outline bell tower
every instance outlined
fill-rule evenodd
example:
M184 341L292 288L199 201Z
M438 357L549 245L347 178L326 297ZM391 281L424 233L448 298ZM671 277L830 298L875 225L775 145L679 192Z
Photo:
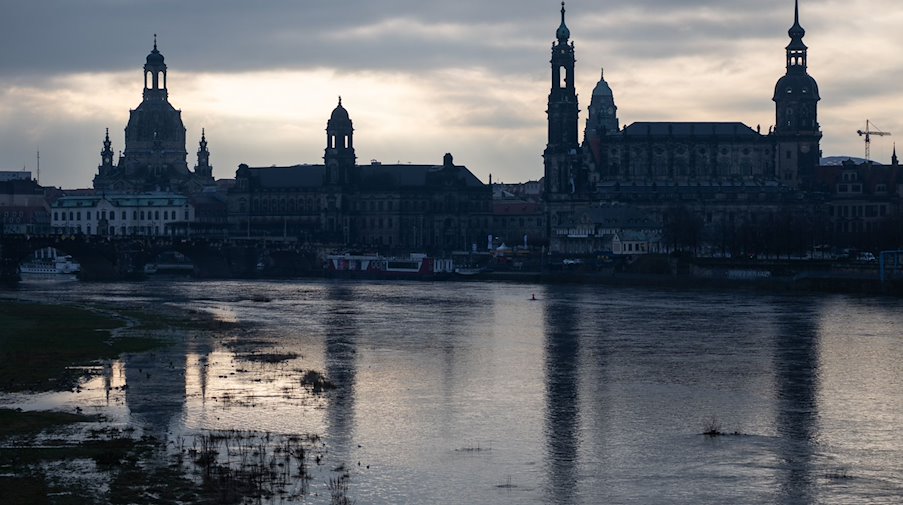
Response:
M199 143L199 147L197 155L197 165L195 168L195 174L200 177L207 178L212 178L212 167L209 163L210 154L207 145L205 134L205 131L202 127L202 135Z
M101 163L98 169L98 174L104 175L113 170L113 152L111 148L111 142L109 136L109 130L107 127L104 141L103 142L103 148L101 152Z
M570 32L565 21L565 2L561 3L561 23L556 32L556 41L552 44L551 61L551 87L548 99L548 135L547 146L544 152L545 192L548 200L555 200L577 192L579 188L578 173L580 158L578 154L578 117L579 111L575 86L575 50L573 42L569 42Z
M154 44L151 53L147 56L144 68L144 91L143 96L145 100L153 99L164 100L168 100L167 81L167 67L164 61L164 57L158 50L157 45L156 34L154 34Z
M821 154L819 142L822 136L817 118L817 105L820 100L817 82L808 73L808 49L802 40L806 33L799 21L799 0L795 1L794 23L787 33L791 40L786 49L786 73L777 82L773 98L776 108L776 122L774 132L776 143L775 149L777 177L786 184L796 186L812 175L820 162Z
M327 123L327 144L324 155L324 161L326 168L326 185L341 185L353 183L353 173L356 161L356 157L353 145L353 124L346 109L342 105L341 97L339 97L338 104Z

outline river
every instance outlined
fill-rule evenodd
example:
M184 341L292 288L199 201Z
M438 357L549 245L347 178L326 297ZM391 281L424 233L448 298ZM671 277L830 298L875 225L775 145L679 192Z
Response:
M360 504L447 503L475 504L532 503L580 504L763 503L899 503L903 493L903 300L895 298L561 285L326 281L151 281L133 284L22 283L22 295L59 301L166 306L207 312L224 321L239 321L241 329L204 342L185 339L164 352L123 357L77 392L13 398L8 401L27 408L75 408L104 414L111 420L173 438L214 428L319 434L328 451L329 467L343 465L349 475L349 495ZM338 388L315 396L298 387L297 374L301 369L322 371ZM248 362L240 358L243 341L294 357L279 363ZM303 496L302 503L329 503L324 491ZM330 470L315 475L310 488L321 488ZM701 434L713 425L726 435L710 437Z

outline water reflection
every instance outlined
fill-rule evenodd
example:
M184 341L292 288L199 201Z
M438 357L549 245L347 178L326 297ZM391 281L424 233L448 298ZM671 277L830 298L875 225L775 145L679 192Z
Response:
M546 406L545 425L548 473L548 502L564 504L575 503L576 496L579 437L579 372L578 359L580 350L578 328L579 315L576 295L546 291L546 296L549 300L544 307L545 341Z
M777 417L777 429L784 441L779 447L783 470L780 481L782 502L787 503L814 503L815 477L813 470L818 430L818 407L817 400L819 385L819 336L816 311L809 303L796 303L783 307L783 312L778 315L778 330L774 335L774 367L776 376L778 412Z
M180 284L182 308L195 310L198 298L227 307L254 331L226 337L262 339L303 356L290 364L252 364L235 360L215 339L203 345L178 337L171 366L169 349L143 360L132 356L104 371L96 390L50 398L69 408L104 402L104 388L110 391L106 415L124 398L117 391L127 374L132 421L164 429L182 414L189 429L251 429L320 434L328 444L328 464L315 482L322 487L338 464L352 465L352 493L359 503L560 503L569 505L599 503L896 503L901 493L903 446L900 440L903 303L892 299L876 305L848 298L614 288L463 283L457 284L306 282L290 283L213 282ZM65 293L39 291L41 298L106 301L109 296L123 304L168 303L174 293L151 283L133 287L79 284ZM322 371L340 388L311 400L296 387L298 367ZM702 421L710 415L748 436L702 437ZM270 304L235 299L238 290L271 294ZM226 393L253 393L252 403L222 402ZM827 472L848 470L852 478L826 478ZM47 409L38 399L13 406ZM305 503L328 503L323 493Z
M326 377L337 386L336 390L329 392L326 410L330 445L341 457L347 457L352 449L355 401L356 363L356 351L359 315L354 290L354 285L335 283L326 288L327 315L325 319L325 350L324 361Z
M186 396L185 370L186 358L183 345L177 345L178 349L174 348L172 353L167 353L168 362L161 367L156 353L145 353L128 355L124 359L127 389L126 394L126 403L133 421L150 433L158 435L168 432L174 422L183 412Z

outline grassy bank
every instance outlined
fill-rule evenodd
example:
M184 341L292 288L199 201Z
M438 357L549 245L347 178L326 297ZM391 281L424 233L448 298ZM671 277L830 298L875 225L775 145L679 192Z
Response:
M294 503L308 492L309 467L319 466L326 452L317 437L234 430L184 435L177 439L149 435L138 426L124 427L107 422L103 417L61 412L25 411L0 407L0 505L19 504L80 505L86 503L132 504L187 503L203 505L250 503L277 496ZM114 305L97 310L87 307L75 307L13 301L0 298L0 392L44 392L75 389L90 370L83 368L117 359L123 353L136 353L172 343L179 347L179 339L221 341L225 335L233 335L239 323L219 321L202 310L173 310L129 304ZM270 342L245 338L238 359L274 367L298 356L293 353L259 352ZM145 359L159 361L170 358L168 351L148 354Z
M111 331L125 324L122 320L81 308L2 300L0 304L0 392L65 390L73 388L83 375L83 371L73 368L92 364L100 360L113 359L125 352L140 352L161 345L159 340L144 338L111 339Z

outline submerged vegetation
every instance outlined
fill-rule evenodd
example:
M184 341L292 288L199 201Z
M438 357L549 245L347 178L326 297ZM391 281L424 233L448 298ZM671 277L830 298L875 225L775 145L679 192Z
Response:
M706 419L703 423L703 431L702 435L713 438L723 436L743 436L744 434L738 431L729 432L723 431L721 422L714 416Z
M312 469L325 464L326 447L316 435L290 435L256 431L208 430L180 437L143 434L142 427L117 428L101 416L71 413L0 408L0 497L3 504L152 503L231 504L297 501L311 492ZM97 309L0 300L0 393L79 391L87 376L125 353L140 353L182 341L193 341L202 335L229 348L236 359L276 368L301 356L293 352L262 352L271 342L233 337L239 324L217 320L200 310L183 313L137 310L134 306ZM315 493L333 497L333 503L352 503L334 500L346 492L350 476L345 472L334 484L318 482ZM336 387L318 372L308 370L299 381L315 393Z
M330 381L321 373L313 370L309 370L304 372L300 380L301 385L310 388L315 393L320 393L326 390L336 389L336 385Z
M0 305L0 364L0 389L7 392L24 391L43 391L72 389L85 374L85 370L77 367L106 359L112 359L123 353L145 351L161 345L161 340L143 337L113 338L111 331L125 325L123 320L87 309L63 306L55 306L32 303L13 302L4 300Z

